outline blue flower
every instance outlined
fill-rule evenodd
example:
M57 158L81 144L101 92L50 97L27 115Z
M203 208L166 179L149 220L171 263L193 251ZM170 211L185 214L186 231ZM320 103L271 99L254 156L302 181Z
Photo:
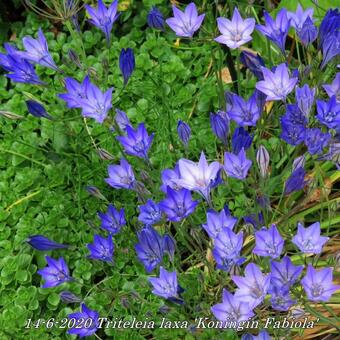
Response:
M67 245L61 244L49 239L46 237L42 235L32 235L27 238L26 241L28 243L35 249L42 251L47 251L66 248L69 246Z
M114 206L110 204L106 213L102 213L100 212L99 211L98 216L101 220L101 228L108 231L110 234L114 235L120 232L121 228L125 225L126 225L126 222L123 207L118 213L118 211Z
M124 85L126 85L133 72L135 68L135 59L133 51L130 47L126 49L122 49L120 54L119 61L119 65L124 81Z
M251 71L258 79L259 80L263 80L262 66L266 66L265 65L264 61L259 54L254 54L250 52L246 51L242 51L240 55L240 59L241 63Z
M39 103L33 100L27 100L26 103L29 113L36 117L41 118L46 118L51 120L53 119L46 111L45 107Z
M285 194L289 194L295 191L299 191L299 190L303 189L306 184L306 181L304 180L305 174L305 170L301 167L297 167L299 168L295 169L287 180L285 184Z
M165 23L163 15L157 8L156 6L153 6L151 10L149 12L147 16L147 22L149 26L150 27L156 29L162 30L162 32L165 28Z
M179 120L177 125L177 129L178 135L180 139L186 148L188 146L189 138L190 140L191 130L188 124L180 120Z
M236 155L232 153L226 152L225 151L224 158L224 169L226 173L228 176L243 180L247 177L248 172L252 164L252 161L246 158L246 154L244 148L242 148L240 152Z
M306 129L303 125L297 124L292 123L285 119L281 119L281 129L282 129L280 137L287 143L295 146L300 144L304 142L305 139Z
M67 76L64 80L66 89L68 92L64 94L60 94L57 96L63 100L64 100L69 108L81 108L83 100L86 99L86 94L85 89L89 86L90 80L88 76L86 76L83 81L84 82L80 83L74 79Z
M242 148L246 151L251 145L253 138L243 127L239 127L235 129L235 130L232 137L232 151L234 154L238 154L241 152Z
M146 225L151 225L155 224L160 221L162 217L162 213L158 204L156 204L153 200L149 199L150 200L147 200L146 204L139 207L140 213L137 219Z
M295 93L297 106L306 118L308 118L310 114L314 102L315 94L315 88L311 88L307 85L309 84L305 84L305 85L300 88L301 87L296 87L296 91ZM292 108L297 111L297 108L293 105L287 105L287 113ZM304 125L305 125L307 121L303 120Z
M307 46L308 45L314 42L318 35L318 30L316 26L314 24L312 20L308 17L303 24L300 30L297 31L297 34L301 41L303 45Z
M220 139L224 145L227 145L228 140L227 139L229 131L229 119L227 116L226 112L220 111L219 110L216 114L214 113L210 113L210 124L213 132L216 136L216 137Z
M337 103L336 98L337 97L333 96L328 100L330 101L325 101L317 100L316 103L317 109L317 113L316 117L321 123L325 125L329 128L337 128L340 124L340 103Z
M337 30L337 31L330 33L325 37L322 45L322 49L323 59L320 67L323 69L329 61L333 60L332 59L340 54L340 30Z
M90 253L89 258L103 261L111 263L113 263L113 258L114 246L112 238L112 235L108 235L107 239L99 235L94 235L94 240L92 244L87 244L87 248L89 249Z
M108 166L108 170L109 178L104 179L108 184L114 188L119 189L124 188L129 189L133 189L135 186L135 178L133 170L131 166L125 159L121 159L120 164L121 165L110 165Z
M313 155L322 153L324 148L329 144L331 138L331 134L329 133L324 133L318 128L312 128L306 130L305 143L308 149L309 153Z

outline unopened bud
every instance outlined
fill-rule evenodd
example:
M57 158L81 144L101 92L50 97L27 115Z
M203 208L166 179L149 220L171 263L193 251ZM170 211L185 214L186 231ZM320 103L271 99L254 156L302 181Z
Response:
M269 154L266 148L262 145L261 144L257 152L256 157L257 163L260 170L260 173L263 178L268 174L268 170L270 158Z
M114 160L114 156L104 149L100 148L98 149L98 153L101 159L104 160Z

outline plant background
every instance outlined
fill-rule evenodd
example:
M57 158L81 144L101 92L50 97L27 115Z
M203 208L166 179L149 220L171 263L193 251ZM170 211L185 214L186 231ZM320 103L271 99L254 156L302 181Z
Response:
M86 298L86 304L100 312L101 316L157 320L163 316L159 310L165 302L151 294L145 270L136 258L134 249L137 220L137 201L133 193L115 190L106 185L103 179L107 176L107 165L116 163L122 154L107 124L102 126L93 121L87 121L92 141L78 110L69 110L57 96L63 90L62 77L51 70L37 67L39 75L50 83L46 88L10 83L5 76L0 76L0 109L22 115L24 119L10 120L0 117L0 339L72 339L63 329L23 328L27 319L61 319L77 308L61 302L58 293L66 288L42 289L37 269L45 265L44 254L33 251L24 241L31 234L43 234L56 241L71 244L71 251L51 252L55 257L64 256L74 277L84 282L83 287L72 283L67 286L75 293ZM179 157L185 157L185 152L177 136L176 127L178 118L188 122L193 132L187 157L196 161L202 149L208 158L221 160L223 150L210 130L209 113L223 108L218 86L222 86L224 90L232 90L231 80L219 46L209 43L177 41L172 34L163 34L146 27L146 15L152 5L157 5L166 17L171 15L170 2L161 0L120 1L120 7L123 12L119 24L115 24L112 43L108 54L102 33L86 24L83 31L83 38L87 56L86 64L101 81L102 90L114 85L113 107L126 111L133 125L145 120L148 132L156 132L150 156L154 168L150 169L137 159L129 158L135 169L145 170L158 186L160 179L160 170L174 165ZM339 177L331 163L327 162L309 169L313 189L306 195L300 192L287 199L275 218L287 227L285 236L292 235L298 220L304 220L306 224L320 220L323 231L332 237L319 262L335 266L335 253L339 248L340 238L335 236L340 225L339 204ZM71 48L79 52L79 47L61 23L46 20L23 8L19 0L0 3L0 43L11 40L20 46L23 35L34 35L40 26L44 31L53 57L57 64L70 63L66 53ZM179 320L209 315L210 306L220 300L221 286L229 274L218 272L207 275L202 262L207 253L203 253L186 262L186 275L180 275L181 285L186 288L186 308L171 307L165 314L168 319ZM107 202L92 196L84 189L89 185L95 185L107 199L118 208L125 207L129 225L115 237L115 264L112 268L88 259L86 244L92 242L93 232L100 230L96 211L106 211ZM273 115L268 108L266 125L259 125L258 133L271 156L271 178L261 190L275 201L280 199L284 181L289 175L295 149L279 141L277 118L284 110L282 105ZM247 188L242 181L230 180L227 187L219 188L214 198L216 207L221 209L226 202L236 218L254 212L254 191L256 183ZM98 333L104 338L122 339L142 339L146 338L169 339L169 331L160 329L150 330L123 330L109 329ZM136 69L125 90L118 66L118 58L121 48L133 47L136 58ZM170 337L185 339L236 339L237 335L232 331L221 334L214 330L173 330ZM54 123L28 115L24 100L32 97L40 100L55 119ZM201 209L191 223L190 232L198 238L203 233L200 224L205 222L205 212ZM213 1L201 1L208 14L203 27L214 31L215 24L212 12ZM260 14L265 4L259 0L252 3L238 0L237 5L243 8L248 15L252 15L251 5ZM252 48L266 58L266 45L263 37L254 32ZM255 86L255 78L245 74L240 86L243 95L247 96ZM283 7L294 11L297 1L269 2L274 12ZM97 147L104 148L116 157L112 162L99 159L93 140ZM318 3L324 8L340 6L339 1L323 0ZM340 296L331 299L335 312L340 312ZM191 255L182 245L178 250L183 261ZM78 80L86 74L71 65ZM320 75L326 83L333 75L327 73ZM314 6L311 1L302 0L302 6ZM103 64L104 59L109 60L108 75ZM216 74L222 75L222 84L218 85ZM311 331L321 333L325 328L320 327ZM155 192L155 199L161 199L160 192ZM327 317L327 311L321 308L320 312ZM315 16L319 15L316 7Z

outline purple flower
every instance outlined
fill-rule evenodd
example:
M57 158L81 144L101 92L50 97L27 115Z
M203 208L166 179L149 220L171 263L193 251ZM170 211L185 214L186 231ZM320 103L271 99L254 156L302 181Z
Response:
M100 29L105 35L107 43L108 45L110 42L110 36L114 22L116 21L119 16L117 13L118 7L118 0L113 1L108 9L104 4L102 0L98 0L98 5L97 9L94 8L88 5L84 5L87 11L91 18L89 22Z
M47 42L45 37L41 29L39 27L38 34L38 39L34 39L29 36L23 37L23 44L26 51L20 52L18 50L17 54L21 57L27 60L35 63L55 70L59 70L57 66L51 56L49 52Z
M245 260L245 258L239 256L242 249L243 241L243 231L236 234L228 227L226 227L221 229L217 236L214 240L214 247L212 252L217 264L217 268L222 270L229 271L232 265L238 265L242 264Z
M306 184L306 182L304 179L305 175L305 171L303 167L299 167L295 169L287 180L285 184L285 193L286 195L291 193L295 191L299 191L299 190L303 189Z
M307 18L312 19L313 17L313 13L314 9L312 8L308 8L305 12L299 3L296 10L296 12L287 12L287 16L289 20L290 18L290 25L296 29L297 30L301 30L302 27Z
M165 234L163 238L163 244L164 252L166 252L169 256L171 261L175 260L174 259L174 255L176 247L176 243L174 239L170 236L171 235Z
M206 14L198 15L196 6L192 1L185 9L185 11L183 12L174 6L172 7L174 16L170 18L166 19L166 22L169 26L176 34L177 36L184 37L192 37L196 31L200 28Z
M338 170L340 170L340 143L332 142L329 146L329 150L326 154L319 158L319 160L329 160L334 162Z
M288 311L288 310L292 305L296 303L296 302L297 301L292 299L289 291L290 290L285 287L280 287L274 286L270 288L269 292L271 296L270 300L272 308L275 310L282 311Z
M163 15L157 8L158 7L153 6L151 10L149 12L147 16L147 22L149 26L149 27L160 30L164 31L165 27L165 23Z
M146 225L151 225L155 224L160 221L162 217L162 213L158 204L156 204L153 200L149 199L150 200L147 200L146 204L139 207L140 213L137 219Z
M262 67L262 71L263 73L264 79L256 83L256 89L257 89L267 95L267 101L284 100L290 92L292 92L294 88L298 81L298 78L290 78L286 64L282 63L276 67L275 71L271 72L268 68Z
M65 303L78 303L82 301L82 300L71 292L69 291L62 291L59 295L61 300Z
M115 121L119 127L122 131L126 131L126 127L129 126L131 126L131 124L125 112L118 109L116 109Z
M57 260L47 256L45 258L47 262L48 266L36 272L41 275L45 282L42 286L42 288L49 288L58 286L65 282L73 280L72 279L69 274L69 270L65 261L62 256Z
M296 104L290 104L286 105L286 110L285 114L281 117L281 123L285 123L295 125L300 125L305 127L307 124L307 118L304 114Z
M79 335L80 338L90 336L96 332L99 326L99 313L95 311L90 309L83 303L81 305L81 312L72 313L68 315L68 320L76 320L74 327L70 328L68 331L69 334L74 334ZM92 321L86 321L90 319Z
M302 272L304 267L303 265L299 266L294 266L289 257L285 255L281 262L272 261L270 262L271 270L271 285L279 287L289 287L295 283Z
M322 46L322 50L323 58L320 68L323 69L329 61L333 60L332 59L340 54L340 30L338 30L328 34L324 39Z
M94 240L92 244L87 244L87 248L89 249L90 253L89 258L103 261L111 263L113 263L113 258L114 246L112 238L112 235L108 235L107 239L99 235L94 235Z
M329 144L331 138L331 134L329 133L324 133L318 128L312 128L306 130L305 143L308 149L309 153L313 155L322 153L323 149Z
M340 103L337 103L336 98L335 96L332 96L329 100L328 102L319 100L316 101L317 110L317 114L316 117L321 123L325 125L329 128L337 128L340 124Z
M30 244L30 246L37 250L43 251L47 251L66 248L69 246L67 245L61 244L49 239L46 237L42 235L31 235L33 236L29 236L26 240L26 242Z
M121 165L110 165L108 166L108 170L109 178L105 178L106 184L107 183L114 188L119 189L124 188L129 189L133 189L134 187L135 182L135 178L132 167L130 165L125 159L121 159L120 164Z
M265 21L266 25L256 25L256 29L279 47L283 54L285 55L285 44L288 33L290 26L290 21L288 18L286 9L282 8L278 13L276 17L275 22L271 17L265 10L264 13Z
M139 243L135 245L135 249L139 260L144 266L147 272L153 271L162 261L164 254L164 242L162 237L155 229L150 226L146 226L138 233L138 237Z
M177 129L178 135L180 139L186 148L188 146L189 138L190 140L191 130L188 124L180 120L179 120L177 125Z
M148 281L152 284L153 288L152 293L174 302L180 303L184 302L179 298L179 293L181 289L178 284L177 279L177 275L176 271L172 272L166 271L161 265L160 270L160 274L159 278L148 278Z
M308 17L303 24L301 28L297 32L297 34L301 41L303 45L307 46L308 45L314 42L317 37L318 33L318 30L316 26L314 25L312 20Z
M97 86L88 81L84 81L85 99L80 100L80 105L82 109L82 115L85 117L90 117L95 119L99 123L103 123L103 122L107 116L108 112L112 107L112 103L111 102L112 98L112 94L113 88L108 89L106 92L102 92Z
M296 87L296 91L295 93L297 106L306 118L308 118L310 114L314 102L315 92L315 88L311 88L307 85L309 84L306 84L302 87ZM290 105L287 105L287 109L288 107Z
M261 113L257 104L257 94L256 92L246 101L241 97L235 94L232 94L232 101L231 108L227 111L227 115L233 120L240 126L256 126L256 122L260 117L260 113Z
M259 80L263 80L263 75L261 67L265 65L264 61L260 56L259 54L254 54L250 52L246 51L242 51L240 55L240 59L241 63L251 71Z
M251 145L253 138L243 127L239 127L235 129L235 130L232 137L232 152L235 154L239 154L243 147L245 151L251 146Z
M43 118L41 117L46 118L51 120L53 119L46 111L45 107L39 103L33 100L27 100L26 103L29 113L33 115L34 117Z
M271 274L264 275L261 271L258 266L253 263L249 263L245 269L245 277L233 275L232 279L238 287L235 293L235 297L249 303L252 308L254 308L260 304L264 299L268 291L270 284Z
M213 162L209 165L202 150L199 162L197 163L190 160L184 159L179 159L178 164L180 175L180 179L176 181L179 185L186 189L196 191L199 193L208 201L210 200L210 190L215 186L219 179L220 170L221 166L218 162Z
M338 8L335 9L329 9L323 19L320 25L319 34L319 46L322 46L324 42L326 36L340 29L340 13Z
M243 20L237 8L235 6L234 10L232 20L227 19L222 17L217 18L217 22L218 28L221 34L219 37L215 38L215 41L227 45L230 49L235 49L248 42L252 40L251 35L255 27L255 19L249 18Z
M340 285L333 285L332 281L333 279L332 268L325 268L317 270L310 265L308 265L306 275L301 281L301 283L307 295L307 298L312 301L317 302L319 301L326 302L330 299L333 293L340 289Z
M253 213L249 215L243 217L244 222L247 223L251 224L253 227L258 229L259 228L262 226L263 226L264 222L263 213L261 212L257 214Z
M340 72L338 72L335 77L332 83L333 84L326 84L322 85L322 86L330 98L333 96L335 96L338 103L340 103Z
M215 239L221 231L224 228L228 228L232 230L233 228L237 222L237 218L231 216L229 212L225 206L220 212L217 212L211 209L209 209L206 216L207 216L207 223L202 225L202 226L205 230L206 231L210 238Z
M228 324L231 322L237 322L245 321L252 318L254 315L252 308L249 304L235 295L232 294L225 289L223 289L223 296L222 303L217 304L211 307L211 310L218 321L224 321Z
M300 144L304 142L306 133L306 129L303 125L291 123L286 120L281 118L281 125L282 131L280 137L287 143L295 146Z
M36 73L33 65L19 55L17 49L9 44L4 44L7 54L0 53L0 66L5 70L12 73L6 75L6 77L16 82L25 83L36 85L41 85L45 83L41 81Z
M265 330L261 330L257 336L250 334L246 334L242 335L241 340L271 340L271 338L269 334Z
M132 49L130 48L124 49L124 47L121 51L119 59L119 65L124 81L124 85L126 85L133 72L135 68L135 59L134 54Z
M210 124L213 132L216 136L216 137L220 139L225 146L227 143L227 138L229 130L229 119L226 114L226 112L220 111L219 110L216 114L214 113L210 113Z
M268 152L266 148L262 145L261 144L259 148L257 151L256 155L256 159L258 166L260 170L260 173L263 178L265 178L268 173L268 169L270 160L270 157Z
M88 76L86 76L83 81L84 82L80 83L74 79L69 77L65 78L65 85L66 89L68 92L64 94L60 94L57 96L63 100L64 100L69 108L81 108L82 106L82 101L87 98L86 97L85 88L89 86L90 80Z
M277 229L276 225L272 224L268 230L263 229L259 231L255 232L255 236L256 244L255 248L253 249L253 253L262 256L268 256L272 258L278 258L281 254L283 249L284 241Z
M152 141L154 137L154 132L149 136L144 124L144 122L138 125L137 129L134 129L130 126L126 126L126 136L119 136L115 138L121 143L124 148L125 152L130 155L136 156L141 158L148 159L148 152L151 146Z
M238 155L232 154L234 153L225 152L224 157L224 169L225 171L228 176L243 180L247 177L248 172L252 164L252 161L246 158L246 154L244 148L242 148Z
M190 215L194 211L196 207L199 202L197 201L193 201L191 194L189 190L183 189L176 191L167 186L167 194L166 198L162 200L159 204L160 209L165 213L170 221L178 222Z
M329 237L320 236L321 233L320 228L320 223L316 222L308 227L309 228L304 228L302 224L298 222L298 230L296 235L292 238L292 242L300 249L300 251L304 253L319 254L322 252L322 248L329 239Z
M118 211L111 203L108 207L107 212L105 213L98 212L98 216L101 220L101 228L108 231L110 234L114 235L120 232L121 228L125 225L126 225L126 222L124 214L124 209L122 208L118 213Z
M168 186L173 189L175 190L179 190L183 188L181 186L177 184L177 180L180 179L180 175L178 165L177 163L174 169L166 169L162 171L161 176L162 184L160 188L162 191L166 193L167 192L167 188Z

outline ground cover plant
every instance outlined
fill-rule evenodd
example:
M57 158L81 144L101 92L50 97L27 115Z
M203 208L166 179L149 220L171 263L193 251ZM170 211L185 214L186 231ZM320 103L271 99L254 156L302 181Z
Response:
M186 2L154 0L125 1L29 0L22 8L19 1L1 6L1 39L4 45L0 55L0 137L0 284L0 339L72 339L78 337L105 339L299 339L336 337L339 333L340 287L339 283L340 75L339 67L340 39L340 14L338 1L206 1Z

